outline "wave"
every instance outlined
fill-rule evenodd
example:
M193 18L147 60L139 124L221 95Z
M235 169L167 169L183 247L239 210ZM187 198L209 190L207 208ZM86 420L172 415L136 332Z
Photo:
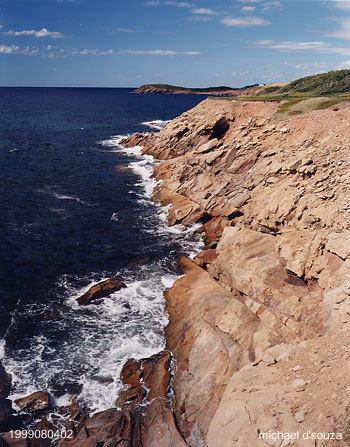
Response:
M164 329L169 320L165 309L164 290L170 287L178 277L170 266L170 259L165 256L160 260L124 269L116 273L126 283L127 287L105 298L98 305L82 307L77 304L76 298L82 295L94 284L112 276L117 276L115 272L95 273L91 272L83 277L72 275L64 275L58 279L55 290L57 290L57 317L47 322L46 330L42 329L39 334L31 337L29 347L6 353L6 346L0 345L0 355L5 350L4 363L7 371L12 374L15 392L10 396L12 400L25 396L35 391L46 389L54 395L57 403L68 403L73 395L77 395L82 404L93 413L114 407L117 396L123 385L119 378L122 367L129 358L139 359L153 355L165 348ZM156 182L152 171L158 162L151 155L143 155L140 147L124 148L120 143L125 136L117 135L99 143L103 146L110 147L122 152L131 158L129 166L138 177L138 198L155 207L156 213L155 225L143 230L157 233L163 241L178 241L183 252L192 258L204 245L198 232L201 224L195 224L189 227L179 225L168 227L166 218L168 207L154 205L151 199ZM20 308L20 312L35 321L39 312L47 311L52 313L52 304L37 304ZM65 195L45 189L43 192L61 200L72 200L83 202L77 197ZM113 213L111 220L118 220L118 215ZM168 254L173 259L173 251ZM55 413L52 418L58 418Z
M169 122L171 121L169 120L164 121L162 120L152 120L154 121L144 122L140 123L145 126L149 127L152 129L158 130L162 130L165 125Z
M75 196L66 194L61 194L57 192L53 191L52 191L48 188L44 188L46 189L38 189L37 192L48 195L58 200L68 200L75 201L83 205L88 206L97 206L97 204L94 204L86 202Z
M4 357L5 353L5 340L3 339L1 340L0 341L0 360Z
M99 144L103 146L104 147L110 147L114 148L119 147L121 148L122 147L120 144L121 141L131 135L114 135L116 136L112 136L108 139L100 141Z
M65 301L59 320L50 322L48 331L32 338L30 348L17 350L16 355L6 357L6 370L12 374L15 392L9 397L13 400L41 389L45 389L57 394L57 388L67 383L75 384L79 380L79 399L94 413L114 406L118 393L123 388L119 378L122 367L128 358L140 359L154 354L165 348L163 329L168 322L164 307L163 289L175 281L176 276L166 271L165 263L161 261L121 272L127 287L105 298L99 305L83 307L77 304L76 299L84 293L94 284L110 276L110 271L106 277L91 273L85 278L86 283L84 287L79 286L83 278L66 275L60 277L58 287L63 290ZM57 343L54 336L63 329L68 332L63 343ZM64 392L59 398L69 401L75 392L65 388ZM27 307L26 312L29 318L35 318L37 309Z
M151 232L156 232L159 234L168 234L181 236L182 240L182 246L185 253L192 259L203 249L203 241L199 234L199 230L203 224L197 223L189 226L185 226L181 224L169 226L167 222L168 211L171 205L165 206L153 203L152 199L154 188L161 182L156 180L153 174L155 166L161 162L150 155L142 153L142 146L124 147L120 142L128 136L124 135L117 135L108 140L100 142L101 145L108 145L115 148L118 152L122 151L126 155L139 160L129 162L129 167L140 179L138 185L142 187L143 191L140 196L139 202L148 204L151 203L156 207L159 224L156 229L144 230Z

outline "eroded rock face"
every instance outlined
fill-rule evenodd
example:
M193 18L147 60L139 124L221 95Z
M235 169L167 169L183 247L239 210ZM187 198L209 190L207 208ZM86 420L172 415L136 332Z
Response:
M169 223L190 223L203 218L207 250L196 256L196 266L186 262L188 270L166 294L170 322L166 330L167 343L177 362L177 370L173 382L176 398L174 407L180 429L188 443L193 446L212 445L225 438L226 445L256 445L245 428L255 424L238 404L230 425L227 417L230 398L221 405L221 398L230 380L243 380L240 370L250 363L258 365L267 361L271 367L287 346L325 334L330 330L350 330L350 200L347 192L350 184L349 133L350 106L343 104L336 113L332 110L314 111L282 121L276 114L279 104L264 102L239 102L209 99L167 124L163 130L143 139L144 152L164 161L156 167L155 174L162 183L155 196L161 203L173 205L169 212ZM206 438L212 418L217 421L217 428ZM220 437L218 433L227 423L231 428ZM286 415L283 427L295 427ZM304 417L301 410L295 424L301 423ZM266 419L257 425L263 427L270 425ZM242 425L234 422L242 419Z
M95 285L90 288L85 294L78 298L77 297L77 302L81 305L86 305L94 303L95 301L108 296L113 293L120 290L121 288L125 288L127 286L121 281L116 278L110 278Z

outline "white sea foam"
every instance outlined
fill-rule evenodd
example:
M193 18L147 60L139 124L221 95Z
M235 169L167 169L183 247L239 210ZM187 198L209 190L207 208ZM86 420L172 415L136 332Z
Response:
M62 194L52 190L51 187L48 187L44 189L38 189L37 192L48 195L56 199L61 200L66 200L75 201L81 204L88 206L96 206L96 204L93 204L86 202L75 196L66 194Z
M51 193L52 197L53 197L59 200L70 200L75 201L82 204L90 206L94 204L90 204L82 200L78 197L68 195L64 194L61 194L53 192Z
M164 328L168 321L165 310L163 293L165 289L170 287L179 276L172 273L167 265L167 259L118 272L127 287L103 299L99 305L82 307L78 305L76 299L87 291L92 285L116 274L115 272L96 273L92 272L84 278L66 275L62 276L57 283L57 288L65 299L59 320L50 322L50 330L65 333L64 341L60 343L53 342L49 335L44 332L31 338L31 348L19 350L15 356L4 356L5 367L13 377L15 392L10 399L22 397L40 389L52 390L55 383L79 383L83 386L78 398L93 412L100 411L115 406L115 400L122 387L119 377L122 367L128 358L140 359L154 354L165 348ZM118 135L100 144L121 151L132 158L129 164L134 173L138 175L141 188L138 200L146 200L149 206L156 181L153 176L153 169L157 162L151 156L142 154L141 147L123 148L119 143L125 137ZM203 247L199 235L194 237L200 227L199 223L188 227L181 225L168 227L166 217L168 208L156 206L159 225L149 230L158 233L162 239L171 238L180 242L184 253L192 257ZM57 404L67 404L74 393L67 390L57 400ZM60 200L74 200L73 196L69 196L48 190L44 192L58 195ZM115 221L119 217L114 213L111 218ZM3 349L0 344L0 354L4 355ZM30 308L27 313L30 319Z
M5 340L3 339L1 340L0 341L0 360L4 357L5 353Z
M117 135L113 136L109 139L100 141L99 143L104 147L113 147L111 148L118 147L122 147L120 144L121 141L129 136L130 135Z
M169 122L171 121L169 120L165 120L167 121L161 120L155 120L147 122L142 122L142 125L146 126L152 128L150 129L160 130Z

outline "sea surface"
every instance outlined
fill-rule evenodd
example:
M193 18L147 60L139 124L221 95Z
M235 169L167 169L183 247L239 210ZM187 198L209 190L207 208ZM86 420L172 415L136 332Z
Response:
M140 358L154 354L164 347L163 329L167 321L164 305L163 292L177 278L173 259L180 253L194 254L201 244L194 228L166 227L165 210L154 205L150 199L155 182L151 173L155 162L150 156L142 156L138 147L124 151L119 144L122 136L137 132L157 131L169 120L198 104L204 97L195 95L140 95L131 93L131 89L55 88L0 88L0 153L1 169L0 192L1 201L0 228L0 358L13 379L11 400L41 389L50 391L58 405L68 403L73 395L78 394L80 402L93 413L113 406L121 385L118 379L122 365L129 357ZM101 304L82 307L77 305L76 299L95 283L115 275L124 281L128 287L104 299Z

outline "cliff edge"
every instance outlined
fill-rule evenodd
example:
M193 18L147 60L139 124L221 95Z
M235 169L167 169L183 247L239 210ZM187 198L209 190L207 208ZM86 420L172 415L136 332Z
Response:
M143 145L143 152L164 161L154 171L162 185L154 195L162 204L172 204L168 216L169 224L202 221L207 249L191 261L182 259L185 274L165 293L170 322L166 330L167 346L176 359L176 370L172 383L175 395L174 411L179 429L189 446L291 446L331 445L332 433L337 433L337 445L347 445L349 380L347 374L350 351L347 343L350 333L350 261L349 134L350 105L343 103L329 109L312 111L281 120L280 102L222 100L209 98L169 123L158 134L130 136L125 145ZM293 432L301 436L309 431L309 438L293 439ZM275 440L273 433L281 432L285 438Z

